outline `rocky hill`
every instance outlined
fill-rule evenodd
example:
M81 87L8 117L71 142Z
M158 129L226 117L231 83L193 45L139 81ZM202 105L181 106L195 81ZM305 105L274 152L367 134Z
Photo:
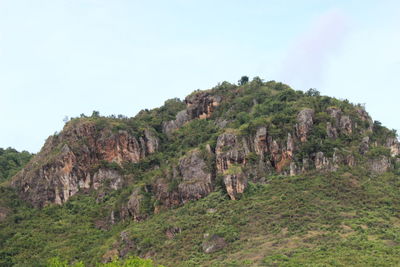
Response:
M168 266L218 265L223 266L249 266L289 264L292 259L300 263L303 258L296 258L295 250L320 247L309 240L321 235L331 235L341 227L349 227L349 235L355 233L353 227L342 223L353 218L368 220L369 216L353 214L364 209L374 212L379 203L385 207L381 215L395 222L392 230L398 229L400 207L398 194L399 185L400 145L395 132L372 120L363 106L325 96L312 89L306 92L296 91L286 85L272 81L264 82L256 77L252 81L236 85L225 82L209 90L193 92L182 101L175 99L166 101L164 106L153 110L144 110L131 119L121 116L102 117L95 111L92 116L71 119L60 133L50 136L41 150L11 181L11 188L3 187L4 195L17 194L22 201L7 204L14 206L14 213L4 219L1 240L3 264L24 263L42 264L48 257L59 256L69 261L82 260L90 264L130 255L148 256ZM41 222L60 224L56 233L46 234L37 229L35 233L19 227L37 224ZM18 235L24 236L24 231L27 236L44 243L36 248L18 243ZM64 244L57 248L56 243L45 243L48 236L65 238ZM400 242L397 234L388 247L398 249ZM41 256L27 261L24 255L34 251ZM82 242L77 226L81 228L90 241ZM324 262L310 252L305 251L315 263ZM85 252L77 250L84 242L89 242ZM240 253L251 248L253 252L246 254ZM178 247L185 247L189 251L180 251ZM216 225L215 229L209 228L208 223ZM386 204L381 202L386 194Z

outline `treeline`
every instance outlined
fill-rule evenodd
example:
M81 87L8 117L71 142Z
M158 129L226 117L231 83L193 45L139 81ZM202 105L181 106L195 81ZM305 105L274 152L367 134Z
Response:
M14 175L30 160L33 155L33 154L30 153L26 151L19 152L16 150L12 148L8 148L6 149L0 148L0 183L5 181L12 177Z

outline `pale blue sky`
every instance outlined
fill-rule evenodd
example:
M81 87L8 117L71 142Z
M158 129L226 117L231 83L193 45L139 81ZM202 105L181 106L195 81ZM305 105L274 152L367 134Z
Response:
M356 103L364 103L372 116L390 128L400 129L399 111L400 89L400 1L378 0L343 1L315 0L270 1L242 0L170 0L166 1L98 0L0 0L0 147L11 147L37 152L43 144L46 137L62 129L64 116L74 117L97 110L103 115L120 114L132 116L142 109L160 106L166 99L185 96L195 89L207 89L224 80L235 82L243 75L285 82L295 89L304 90L315 87L324 94L350 100Z

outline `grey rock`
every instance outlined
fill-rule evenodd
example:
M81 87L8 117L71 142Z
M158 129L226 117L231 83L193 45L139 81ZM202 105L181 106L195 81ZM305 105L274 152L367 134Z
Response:
M203 242L202 247L203 251L208 254L211 253L213 253L221 250L225 248L227 245L226 241L221 237L217 235L212 235L211 237L207 237L207 239Z
M243 173L240 173L236 174L226 174L223 178L227 193L232 200L235 200L239 198L241 194L243 194L247 186L247 178Z
M380 156L380 157L372 159L369 160L369 164L368 165L371 171L378 174L381 174L390 170L391 166L391 163L389 158L385 156Z
M369 137L367 136L365 137L363 137L362 141L359 148L359 152L363 155L366 154L369 149Z
M342 116L340 120L340 131L343 133L348 135L352 133L353 129L352 124L352 122L349 116Z
M327 124L327 136L330 138L336 139L338 136L337 128L333 126L332 125L329 121Z
M328 108L327 108L326 112L334 119L334 123L333 127L339 127L340 125L340 120L342 115L342 111L338 108L334 107L330 107Z
M213 190L213 177L211 171L207 165L206 160L203 156L201 151L196 150L188 153L185 157L180 160L178 168L179 174L182 178L182 182L178 185L178 189L182 204L192 200L197 200L206 196ZM207 156L211 156L210 154Z
M106 185L108 187L114 190L118 190L118 189L122 188L123 181L123 177L118 171L110 169L105 169L101 168L94 174L92 179L93 181L93 187L96 191L97 190L102 186Z
M387 139L385 146L389 148L390 149L391 155L392 157L396 157L396 156L400 155L400 142L395 137L391 137Z
M299 141L304 142L307 140L307 136L308 134L311 130L313 125L314 115L314 110L310 109L307 108L300 111L297 116L297 122L296 129L297 137L301 140Z

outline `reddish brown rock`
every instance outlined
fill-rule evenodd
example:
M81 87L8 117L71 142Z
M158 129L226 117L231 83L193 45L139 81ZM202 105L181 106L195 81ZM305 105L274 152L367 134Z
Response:
M108 169L102 166L103 162L120 164L124 162L138 162L147 155L155 152L158 148L158 138L149 130L144 131L139 141L136 137L125 131L112 132L110 128L97 129L95 123L85 120L78 120L67 123L63 131L58 135L49 137L41 151L34 157L26 167L13 178L12 185L18 190L21 197L38 208L51 203L61 204L65 202L80 190L92 188L97 189L106 181L110 189L119 189L123 183L123 177L114 169Z

